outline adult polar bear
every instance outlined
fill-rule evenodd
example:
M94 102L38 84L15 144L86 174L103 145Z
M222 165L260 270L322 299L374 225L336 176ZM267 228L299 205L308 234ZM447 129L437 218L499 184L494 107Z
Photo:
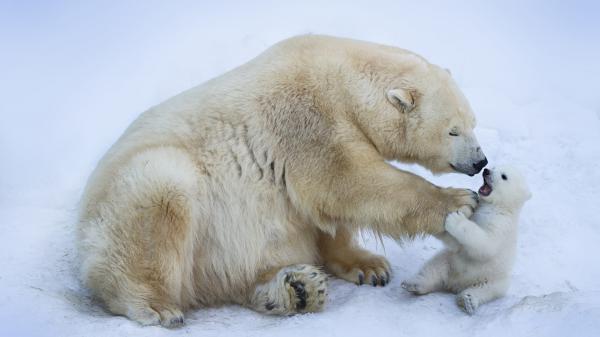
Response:
M359 228L368 229L394 237L442 233L446 214L460 209L468 213L476 204L476 196L468 190L437 187L418 176L390 167L385 159L418 163L436 173L456 171L474 175L487 163L472 131L475 122L469 104L446 71L405 50L352 40L321 36L299 36L277 44L250 62L204 84L183 93L143 113L107 153L90 178L81 205L79 224L79 244L82 279L113 313L124 315L143 324L160 324L170 327L183 323L183 311L193 306L236 302L262 312L281 314L321 310L326 296L326 277L316 265L324 265L332 274L352 282L386 285L390 271L387 261L360 248L352 236Z

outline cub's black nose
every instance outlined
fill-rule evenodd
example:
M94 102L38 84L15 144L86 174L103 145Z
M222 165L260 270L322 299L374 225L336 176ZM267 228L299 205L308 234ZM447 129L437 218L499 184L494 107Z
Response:
M477 163L473 164L473 166L476 170L478 172L485 167L488 163L488 162L487 158L484 158L484 159L480 161Z
M490 175L490 170L488 169L484 169L483 171L483 175L484 177Z

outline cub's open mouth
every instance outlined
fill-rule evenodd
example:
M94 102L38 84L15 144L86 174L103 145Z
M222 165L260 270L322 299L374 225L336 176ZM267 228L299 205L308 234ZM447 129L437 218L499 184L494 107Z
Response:
M484 169L483 174L483 184L479 189L478 193L482 196L488 196L492 193L493 189L492 188L491 175L489 170L488 169Z

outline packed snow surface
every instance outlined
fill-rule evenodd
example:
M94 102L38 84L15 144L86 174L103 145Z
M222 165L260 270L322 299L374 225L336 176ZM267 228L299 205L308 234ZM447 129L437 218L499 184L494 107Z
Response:
M80 2L10 1L0 3L0 314L0 336L378 336L600 336L600 84L600 34L599 5L592 2L518 1L478 2L372 1L223 2L84 1ZM508 296L480 308L474 316L467 316L455 306L453 294L438 293L416 298L400 289L400 282L417 271L442 245L432 237L399 243L384 238L383 244L365 234L364 245L387 256L393 266L393 280L386 288L360 287L335 279L331 282L329 304L325 312L288 317L267 317L235 305L188 312L185 327L177 330L139 326L125 318L108 315L77 282L74 242L74 215L82 189L97 160L139 113L177 93L220 74L248 60L272 44L289 36L307 33L331 34L389 44L413 50L437 64L449 68L469 99L478 118L477 135L491 163L511 163L523 168L534 195L522 211L517 260ZM454 174L434 177L421 167L400 165L441 185L477 189L482 179Z

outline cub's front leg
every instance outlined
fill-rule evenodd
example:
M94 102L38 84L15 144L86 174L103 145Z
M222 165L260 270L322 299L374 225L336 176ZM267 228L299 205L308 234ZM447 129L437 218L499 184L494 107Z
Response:
M488 232L472 221L467 218L462 212L453 212L446 217L445 226L446 231L454 238L455 238L460 245L464 247L471 257L486 259L492 257L496 250L497 245Z

